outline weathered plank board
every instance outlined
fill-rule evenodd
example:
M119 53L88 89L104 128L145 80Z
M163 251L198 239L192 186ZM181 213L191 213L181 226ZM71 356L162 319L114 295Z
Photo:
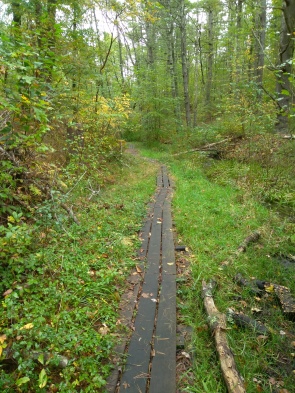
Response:
M147 381L150 377L149 372L151 349L151 345L154 329L155 318L158 292L158 283L160 262L161 250L162 216L162 208L166 194L162 189L155 202L153 221L152 223L150 240L147 255L147 268L144 279L141 296L139 300L138 309L134 325L134 332L129 343L126 367L121 379L121 385L126 393L130 393L145 392Z
M151 375L149 393L160 393L164 392L171 393L175 393L176 389L176 279L175 281L176 269L172 225L171 209L170 200L170 195L167 195L163 208L162 239L162 278L157 319L156 330L154 340L154 349L153 353Z

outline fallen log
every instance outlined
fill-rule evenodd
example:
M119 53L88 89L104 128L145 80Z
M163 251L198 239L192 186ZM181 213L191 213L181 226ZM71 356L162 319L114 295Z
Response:
M292 296L289 288L281 285L269 283L265 282L265 288L268 292L269 288L273 289L279 301L284 315L288 318L292 320L295 320L295 300Z
M228 309L228 314L233 320L237 326L251 329L256 333L262 335L267 335L269 334L269 330L260 322L254 319L253 319L241 312L237 312L232 309Z
M204 301L204 305L209 319L209 325L215 339L216 349L218 353L223 377L229 393L246 393L246 391L243 380L237 369L233 354L228 344L226 336L226 318L225 314L219 312L215 305L213 298L213 291L216 285L216 283L212 281L207 284L204 280L202 283L202 296Z
M250 244L259 240L260 236L260 232L258 231L256 231L252 233L238 246L237 250L232 252L228 259L220 264L222 265L221 269L222 269L230 264L231 264L234 262L235 258L239 257L240 254L246 251L246 250L249 245Z
M237 250L238 254L239 253L245 252L249 244L253 243L258 241L260 237L260 233L257 231L255 231L246 238L239 246Z
M261 295L264 291L270 293L274 293L277 297L280 303L283 313L288 319L295 320L295 300L292 295L289 288L284 286L268 282L255 279L250 281L245 279L242 275L238 273L234 278L234 280L238 285L247 287L251 290L253 294L262 296Z
M221 144L232 140L234 138L227 138L221 141L209 144L202 147L196 148L181 152L173 154L172 156L177 156L183 154L185 154L197 151L209 151L213 149L211 148Z
M264 290L264 282L257 280L253 280L249 281L244 278L239 272L234 278L234 282L235 282L240 286L247 287L253 295L258 296L262 296L262 294Z

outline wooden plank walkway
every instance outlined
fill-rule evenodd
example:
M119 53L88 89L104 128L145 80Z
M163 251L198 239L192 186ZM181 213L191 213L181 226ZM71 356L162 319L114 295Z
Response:
M133 333L126 349L127 360L122 376L119 372L113 376L112 383L108 385L108 392L113 393L117 392L136 393L176 393L176 272L172 226L171 205L172 186L166 169L163 165L157 180L157 191L151 213L143 229L142 235L143 239L141 250L141 255L146 257L146 264L142 284L138 291L138 306L133 328Z

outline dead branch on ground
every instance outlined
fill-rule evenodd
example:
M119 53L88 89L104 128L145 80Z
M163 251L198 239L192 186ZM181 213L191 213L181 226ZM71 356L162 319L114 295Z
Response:
M222 373L229 393L246 393L246 391L243 380L237 369L233 354L228 344L226 334L226 318L225 314L219 312L214 303L213 296L213 291L216 285L212 280L207 284L204 280L202 283L202 296L204 300L204 305L208 315L210 328L215 339L216 349L219 356Z
M234 139L235 138L227 138L221 141L209 144L202 147L192 149L182 152L173 154L172 156L177 156L183 154L189 153L197 151L206 151L215 150L211 148L214 147L223 143L228 142Z
M62 203L60 205L63 209L67 211L70 216L77 225L80 225L80 223L77 218L73 212L72 208L69 208L66 204Z

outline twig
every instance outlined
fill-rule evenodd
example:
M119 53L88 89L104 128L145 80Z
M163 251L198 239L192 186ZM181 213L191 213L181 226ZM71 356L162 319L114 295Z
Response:
M88 171L85 171L78 180L72 188L65 194L66 196L69 195L78 184L80 182L87 172Z
M61 203L60 206L65 210L66 210L73 220L77 225L80 225L80 223L73 212L72 208L69 208L65 203Z
M92 187L90 180L88 182L90 187L87 188L91 191L91 194L88 199L89 200L91 200L93 196L94 196L100 193L100 186L97 187L99 187L98 190L94 190Z

